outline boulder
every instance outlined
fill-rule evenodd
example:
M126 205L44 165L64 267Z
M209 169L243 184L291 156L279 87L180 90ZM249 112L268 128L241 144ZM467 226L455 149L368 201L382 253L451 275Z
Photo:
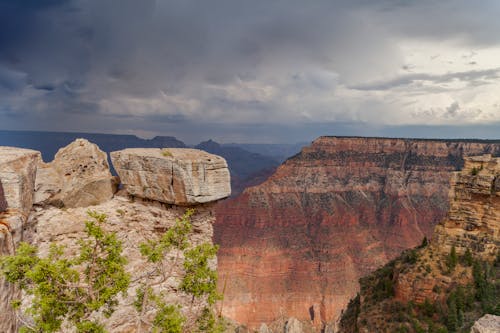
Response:
M258 332L261 333L272 333L268 327L265 323L262 323L260 327Z
M130 195L176 205L186 206L215 201L229 196L231 192L230 181L230 176L227 164L224 158L195 149L171 148L166 149L144 148L135 148L116 151L111 153L112 164L120 177L121 182Z
M298 319L292 317L288 319L285 325L285 333L303 333L303 329L302 325Z
M85 207L102 203L111 199L117 188L117 182L110 172L106 153L100 150L98 146L84 139L76 139L75 141L58 151L53 161L49 163L41 163L38 169L36 181L35 204L42 205L48 204L61 207Z
M40 153L36 151L24 149L8 147L0 147L0 255L9 254L13 254L16 246L23 237L23 228L26 223L33 204L33 195L37 165L41 157ZM10 300L20 298L20 291L0 277L0 332L17 332L17 321Z
M486 314L486 315L482 317L477 321L476 321L471 329L471 333L496 333L500 332L500 316L493 315L489 314Z

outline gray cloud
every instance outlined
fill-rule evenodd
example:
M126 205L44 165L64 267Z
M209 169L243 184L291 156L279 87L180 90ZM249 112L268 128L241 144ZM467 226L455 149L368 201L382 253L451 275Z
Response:
M393 88L411 85L419 81L429 81L436 84L441 83L446 83L455 80L463 81L472 85L477 85L486 80L496 80L500 78L500 68L493 68L495 69L479 70L475 70L462 72L450 73L435 75L423 73L416 73L401 75L392 79L350 86L350 88L358 90L388 90Z
M499 69L487 69L438 75L424 73L399 76L398 69L406 66L395 39L459 40L462 45L500 45L498 12L499 6L496 1L473 3L465 1L369 1L365 0L317 1L306 5L302 0L274 1L115 0L63 0L17 1L0 0L0 127L19 129L126 131L149 134L179 134L188 141L204 132L216 137L215 128L234 140L242 128L251 128L262 137L277 141L277 130L265 136L259 128L300 128L306 132L313 128L322 129L317 123L339 121L348 123L378 118L375 112L388 113L392 111L358 111L358 106L369 107L380 102L341 94L347 89L364 91L389 90L424 81L439 83L460 80L476 86L498 79ZM251 140L251 130L245 130L245 138ZM383 110L385 105L377 105L376 110ZM212 130L203 131L200 124ZM346 126L354 131L357 126ZM395 77L388 80L380 77Z

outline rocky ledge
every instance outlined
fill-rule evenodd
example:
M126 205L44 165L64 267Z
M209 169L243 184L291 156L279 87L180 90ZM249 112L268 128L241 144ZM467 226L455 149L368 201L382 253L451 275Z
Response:
M129 295L124 296L113 315L105 320L105 325L109 332L144 332L147 327L137 328L137 317L133 305L133 298L139 283L146 282L156 291L164 294L168 302L178 303L187 319L199 313L206 303L204 298L194 299L178 289L179 277L183 269L182 260L165 260L163 271L173 272L170 278L159 282L146 275L152 268L139 252L139 244L147 240L157 239L183 215L186 204L196 209L191 218L193 230L188 237L190 244L195 245L212 241L214 214L214 203L230 194L229 173L226 162L223 158L193 149L170 149L163 152L159 149L129 149L112 153L114 166L121 177L125 189L117 192L117 179L111 175L106 154L95 145L83 139L78 139L66 147L61 149L51 163L44 163L38 151L6 147L0 147L0 254L13 254L20 241L27 241L37 246L41 255L46 255L51 243L64 244L67 255L75 255L79 242L85 235L84 229L87 211L91 210L107 214L108 220L103 229L114 232L122 243L127 261L126 271L130 273L132 282L129 288ZM19 323L11 306L11 300L21 298L20 291L0 278L0 332L13 333L18 331ZM183 255L169 252L166 256L170 258ZM217 264L214 260L210 265L214 269ZM23 302L29 302L28 298L22 298ZM149 313L145 313L146 318L151 317Z
M122 183L130 195L171 204L187 206L214 201L227 197L231 194L229 170L226 161L221 157L198 150L174 148L164 149L147 149L133 148L110 153L112 161Z
M33 202L33 194L36 171L36 167L41 158L41 153L31 150L7 147L0 147L0 255L10 254L14 253L16 244L23 238L24 230ZM13 299L19 298L20 292L6 282L0 276L0 332L14 332L16 327L15 315L9 302Z

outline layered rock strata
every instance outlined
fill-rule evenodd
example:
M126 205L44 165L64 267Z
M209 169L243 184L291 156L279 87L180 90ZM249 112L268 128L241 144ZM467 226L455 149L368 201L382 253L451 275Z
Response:
M221 157L194 149L181 149L177 148L161 149L127 149L111 153L112 162L122 182L129 194L139 197L177 205L194 205L213 201L228 197L231 193L230 178L227 162Z
M421 243L424 236L430 236L435 225L444 218L448 209L448 196L451 174L463 166L463 156L487 153L500 154L500 144L496 142L459 141L321 137L279 167L275 173L261 185L249 188L236 198L225 201L218 206L214 240L220 245L219 258L220 291L224 293L223 314L254 329L258 329L261 324L292 316L321 328L339 316L340 312L359 289L358 279L395 257L403 250Z
M430 253L434 256L448 257L453 247L458 256L463 256L468 249L476 259L492 262L496 257L500 248L500 190L497 185L500 177L500 158L494 158L490 155L465 158L465 165L462 171L453 174L451 184L450 199L451 203L448 215L436 227L430 249L421 255L421 260L436 261L429 258ZM433 301L439 298L440 294L432 291L438 289L446 289L454 281L450 277L431 275L419 278L416 270L410 270L404 274L398 274L395 278L395 298L406 303L412 300L418 303L422 303L427 299Z
M498 261L500 246L500 193L497 180L500 176L500 158L493 158L491 155L465 158L464 170L453 174L451 185L449 214L436 226L434 236L429 245L410 250L394 261L372 274L361 279L362 286L359 297L349 305L340 323L340 333L367 332L393 332L397 331L416 332L424 330L436 331L447 326L453 331L467 331L475 320L487 311L492 311L499 306L497 288L487 285L497 285L500 272ZM495 327L499 320L489 316L473 325L489 333L485 326ZM463 305L467 296L467 306ZM482 288L488 289L485 294Z
M447 218L435 228L435 245L439 245L440 249L448 254L454 246L458 255L463 255L468 249L482 260L490 261L494 259L500 246L500 159L491 157L489 155L466 158L463 170L459 173L454 173L452 180L451 204Z
M17 245L24 237L24 228L28 220L29 215L33 202L33 194L35 182L36 168L41 157L39 152L31 150L7 147L0 147L0 255L4 255L13 254ZM6 282L0 276L0 332L13 332L17 330L17 320L14 312L10 304L10 300L20 297L20 292L12 285Z
M83 207L100 204L111 199L117 187L117 179L111 175L107 159L107 154L98 148L98 146L84 139L78 139L65 147L60 149L55 156L54 160L49 163L40 163L37 171L36 182L35 203L40 205L49 204L61 207Z

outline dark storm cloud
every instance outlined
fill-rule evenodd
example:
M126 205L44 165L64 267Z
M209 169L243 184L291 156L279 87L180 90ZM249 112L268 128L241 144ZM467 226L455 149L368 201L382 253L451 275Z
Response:
M368 91L405 86L419 80L445 82L456 79L478 84L483 80L498 79L498 69L489 69L440 75L412 74L381 82L379 78L404 65L393 38L458 39L465 45L497 45L500 40L499 5L494 1L471 2L467 1L382 1L354 0L305 2L296 0L212 1L177 0L49 0L13 1L0 0L0 126L6 128L30 128L42 126L50 130L66 129L111 131L136 129L142 133L175 130L192 137L191 131L201 132L198 123L219 125L209 127L227 132L229 126L250 126L259 133L257 121L299 127L301 120L332 121L334 110L340 118L355 121L357 116L349 105L331 100L340 86ZM23 121L13 121L11 115L17 112Z

